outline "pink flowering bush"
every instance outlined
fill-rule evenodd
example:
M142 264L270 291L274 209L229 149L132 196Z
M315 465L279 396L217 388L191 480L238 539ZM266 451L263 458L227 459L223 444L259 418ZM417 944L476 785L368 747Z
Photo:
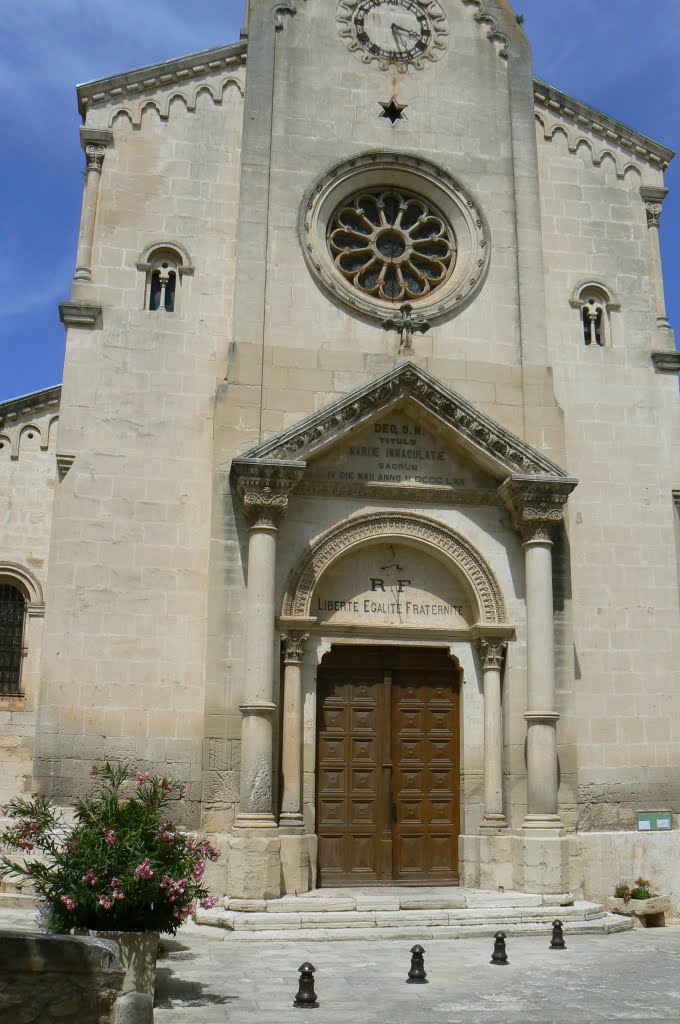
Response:
M46 908L50 930L63 933L80 927L95 930L148 931L175 934L180 925L195 912L196 904L211 908L217 902L202 885L206 861L216 861L220 854L210 844L178 829L166 814L170 800L182 796L185 788L174 780L133 771L128 765L112 765L107 762L102 768L94 767L90 777L97 780L96 793L75 806L75 824L67 824L63 814L45 797L17 798L1 810L13 822L0 833L0 878L22 876L29 879ZM5 851L22 852L25 862L13 861Z

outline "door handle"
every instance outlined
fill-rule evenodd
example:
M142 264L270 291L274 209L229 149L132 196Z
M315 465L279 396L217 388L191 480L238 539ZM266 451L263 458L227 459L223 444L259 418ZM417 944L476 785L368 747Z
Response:
M398 816L397 807L396 803L392 802L391 807L391 812L392 822L396 824L398 820Z

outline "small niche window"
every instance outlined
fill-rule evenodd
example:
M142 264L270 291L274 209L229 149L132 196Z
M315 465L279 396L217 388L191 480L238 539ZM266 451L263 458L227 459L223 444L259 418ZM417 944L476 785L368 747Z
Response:
M173 313L179 310L182 279L187 275L192 275L193 271L188 254L184 248L175 243L158 243L146 249L137 265L137 269L145 273L144 307L147 311Z
M580 318L581 334L584 345L589 348L612 347L612 323L611 312L620 310L620 305L610 291L602 283L589 281L581 283L574 291L571 302L572 307L578 310Z
M23 646L24 624L26 609L26 601L22 592L14 584L0 583L0 696L17 696L21 694L21 672L24 650Z

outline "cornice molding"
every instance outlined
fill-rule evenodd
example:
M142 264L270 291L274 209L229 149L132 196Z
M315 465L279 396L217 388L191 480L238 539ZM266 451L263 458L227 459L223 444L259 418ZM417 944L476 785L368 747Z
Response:
M59 304L60 320L67 328L73 326L93 328L97 324L101 317L102 309L101 305L92 303L67 301Z
M135 96L175 84L182 84L191 79L225 70L231 70L245 63L248 42L243 40L235 43L134 70L77 86L78 108L81 116L85 117L89 107L131 96Z
M498 424L411 360L407 360L362 387L306 418L294 427L271 438L247 452L244 458L252 462L267 460L274 463L289 460L306 460L310 454L331 444L348 432L407 399L422 407L451 429L479 459L492 462L504 477L519 474L561 479L567 479L567 474L558 466L515 435Z
M538 79L534 79L534 98L538 107L563 120L569 125L584 129L599 137L604 144L612 144L631 154L634 158L643 160L665 171L676 154L670 149L588 105Z
M59 408L61 393L61 384L53 387L24 395L0 403L0 428L14 422L24 415L32 415L36 413Z
M501 486L499 492L511 517L514 528L527 543L550 543L558 529L564 524L564 508L570 495L578 484L578 479L567 477L560 479L522 475L509 477Z

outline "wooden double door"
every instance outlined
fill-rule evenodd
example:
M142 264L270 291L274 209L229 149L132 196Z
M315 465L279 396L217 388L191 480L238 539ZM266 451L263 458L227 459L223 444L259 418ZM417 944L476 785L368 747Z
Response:
M319 885L323 886L402 884L456 884L458 880L458 840L460 825L459 673L445 651L434 649L339 646L326 655L319 669L317 696L317 821Z

